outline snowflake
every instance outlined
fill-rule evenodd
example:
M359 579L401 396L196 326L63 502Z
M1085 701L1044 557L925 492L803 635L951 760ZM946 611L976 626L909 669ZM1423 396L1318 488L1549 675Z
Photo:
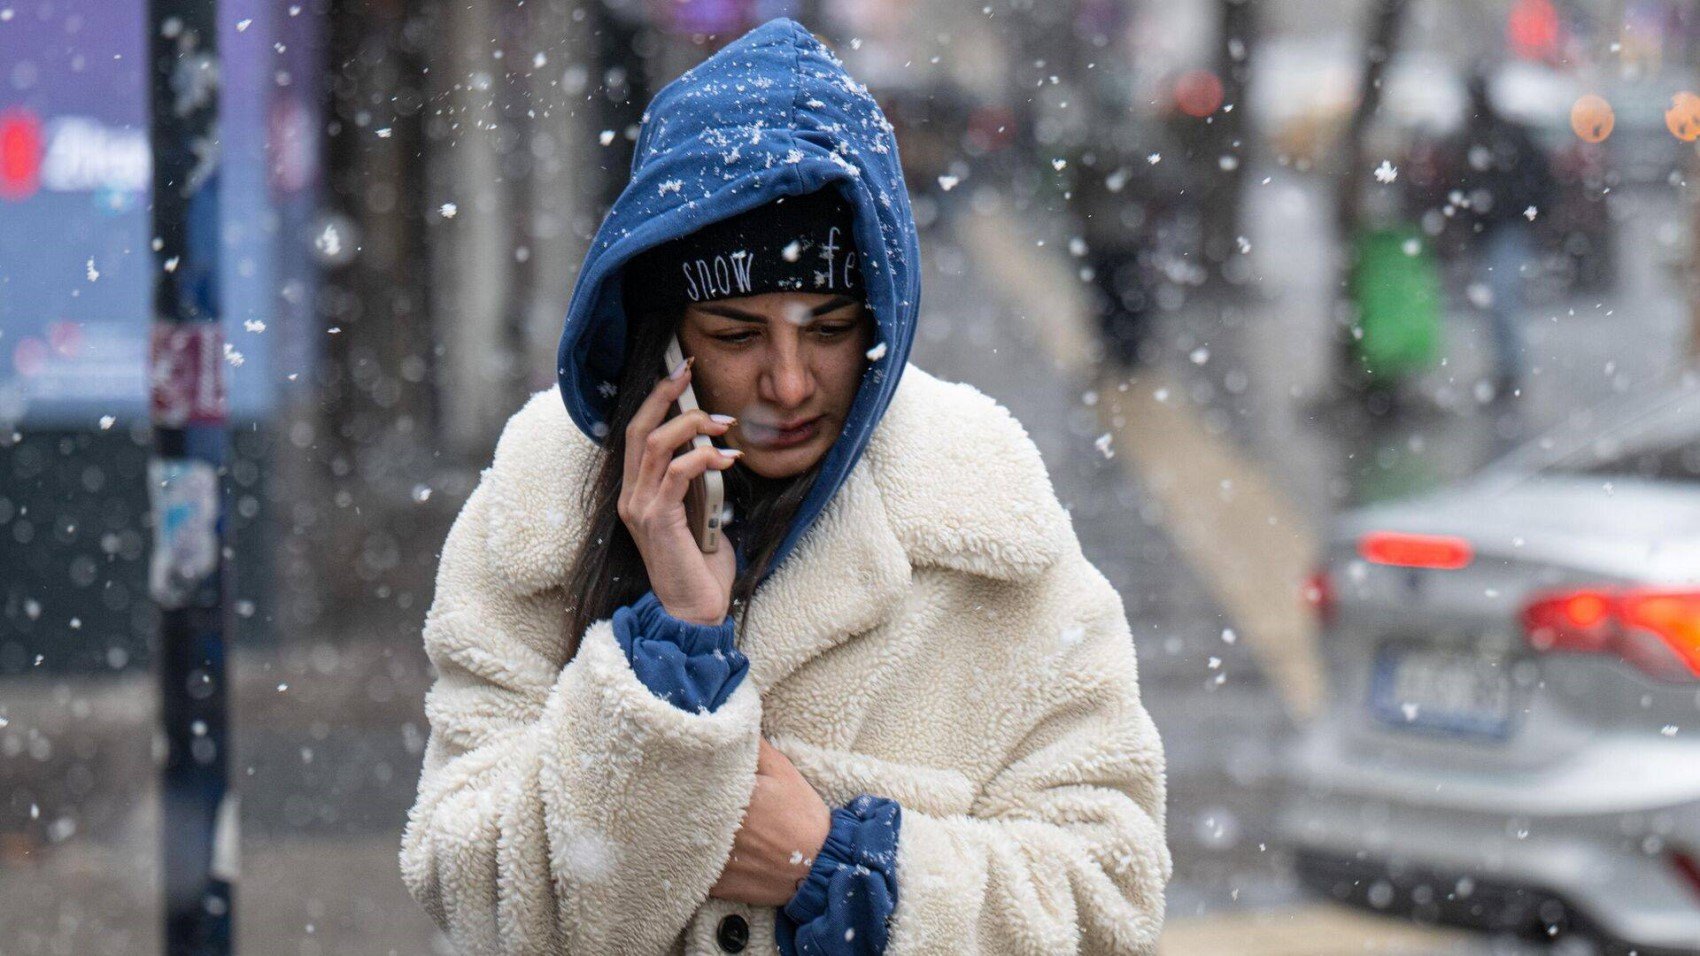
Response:
M866 357L871 361L878 361L884 357L887 351L887 343L881 342L865 353Z
M1397 176L1397 168L1392 165L1390 161L1383 160L1379 166L1374 170L1374 174L1377 181L1386 184L1394 182Z
M678 193L682 191L683 184L682 180L675 179L662 182L658 188L658 195L665 195L670 192Z

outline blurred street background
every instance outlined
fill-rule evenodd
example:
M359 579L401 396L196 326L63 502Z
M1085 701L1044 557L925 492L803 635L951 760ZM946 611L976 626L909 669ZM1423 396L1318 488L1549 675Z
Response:
M584 247L623 183L644 105L664 83L759 22L795 16L834 48L895 124L926 259L914 363L1008 405L1036 441L1088 554L1120 590L1136 638L1143 694L1167 748L1172 880L1165 954L1586 953L1632 943L1700 953L1700 871L1681 848L1700 838L1700 785L1622 804L1567 797L1562 757L1610 745L1683 781L1700 775L1686 732L1699 706L1700 599L1700 413L1640 444L1629 426L1691 387L1700 319L1700 6L1678 0L220 0L218 282L230 448L220 476L227 586L229 773L241 840L230 866L236 950L290 955L451 953L401 884L396 857L428 730L421 702L431 679L419 638L441 543L510 413L554 380L556 339ZM148 11L143 0L0 0L0 954L162 953L159 620L148 581L151 291ZM1615 463L1619 444L1679 464L1604 481L1492 530L1509 543L1551 534L1565 558L1525 578L1508 557L1488 583L1412 590L1398 628L1371 623L1365 564L1461 575L1410 551L1471 537L1488 519L1450 519L1475 477L1568 442ZM1601 582L1673 594L1675 624L1640 625L1679 666L1651 677L1624 651L1588 689L1527 611L1537 589L1595 581L1569 554L1627 554ZM1524 846L1560 847L1537 865L1400 839L1408 779L1423 766L1450 786L1536 793L1538 807L1472 802L1469 819ZM1427 603L1481 655L1544 668L1505 694L1443 665L1413 677L1362 661L1357 651L1426 631ZM1358 557L1353 517L1416 500L1392 525L1406 551ZM1660 901L1655 920L1574 871L1623 857L1601 873ZM1292 756L1337 732L1362 759L1350 771ZM1607 511L1643 479L1661 490L1633 522ZM1326 837L1305 811L1349 793L1358 801ZM1506 591L1490 627L1457 624ZM1610 834L1582 847L1572 836L1603 821Z

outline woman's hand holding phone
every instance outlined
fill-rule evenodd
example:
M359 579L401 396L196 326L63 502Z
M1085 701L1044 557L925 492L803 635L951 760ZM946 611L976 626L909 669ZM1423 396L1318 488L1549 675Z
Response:
M690 481L710 470L725 470L735 464L739 451L714 447L695 447L676 455L696 434L723 435L735 420L696 409L667 419L668 410L689 385L691 373L689 360L672 374L660 380L627 426L623 481L617 511L637 544L657 599L672 617L701 624L720 625L729 611L731 587L736 574L736 558L730 546L705 554L700 549L689 526L685 498Z

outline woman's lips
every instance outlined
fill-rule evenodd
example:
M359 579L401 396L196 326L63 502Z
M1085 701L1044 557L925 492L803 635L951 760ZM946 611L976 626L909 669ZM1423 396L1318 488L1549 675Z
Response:
M818 416L796 428L786 430L776 429L768 426L752 425L748 430L748 435L755 443L766 447L779 448L794 446L812 439L818 431L822 417Z

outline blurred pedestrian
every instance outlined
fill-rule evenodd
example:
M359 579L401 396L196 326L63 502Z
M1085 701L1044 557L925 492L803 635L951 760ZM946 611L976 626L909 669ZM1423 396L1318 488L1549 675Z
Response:
M1129 368L1142 362L1141 350L1151 341L1151 327L1158 309L1161 273L1157 266L1158 240L1166 212L1165 199L1181 192L1179 183L1160 181L1165 167L1149 162L1148 156L1161 150L1151 130L1142 130L1127 119L1108 119L1091 125L1069 165L1070 208L1084 248L1080 250L1089 271L1101 338L1108 358Z
M968 385L944 382L907 363L919 304L917 237L890 127L865 89L797 22L780 18L750 32L660 91L645 115L630 182L594 239L575 289L560 347L559 384L516 412L445 543L423 641L438 675L425 704L432 730L399 861L409 890L461 949L481 953L820 953L1064 951L1154 953L1171 865L1164 837L1163 748L1139 697L1130 628L1117 593L1084 556L1032 440L1004 408ZM725 476L733 510L721 548L701 551L683 503L689 482L714 470ZM675 335L688 359L663 374L663 351ZM702 407L667 417L688 388ZM698 434L730 447L693 446Z
M1492 385L1495 399L1505 399L1520 389L1528 369L1523 334L1524 284L1534 264L1535 238L1533 220L1556 196L1556 183L1546 154L1525 125L1503 114L1493 101L1486 67L1477 67L1467 78L1468 116L1461 132L1453 139L1447 152L1447 179L1456 198L1454 216L1468 231L1467 238L1475 250L1471 302L1488 313L1495 351Z

